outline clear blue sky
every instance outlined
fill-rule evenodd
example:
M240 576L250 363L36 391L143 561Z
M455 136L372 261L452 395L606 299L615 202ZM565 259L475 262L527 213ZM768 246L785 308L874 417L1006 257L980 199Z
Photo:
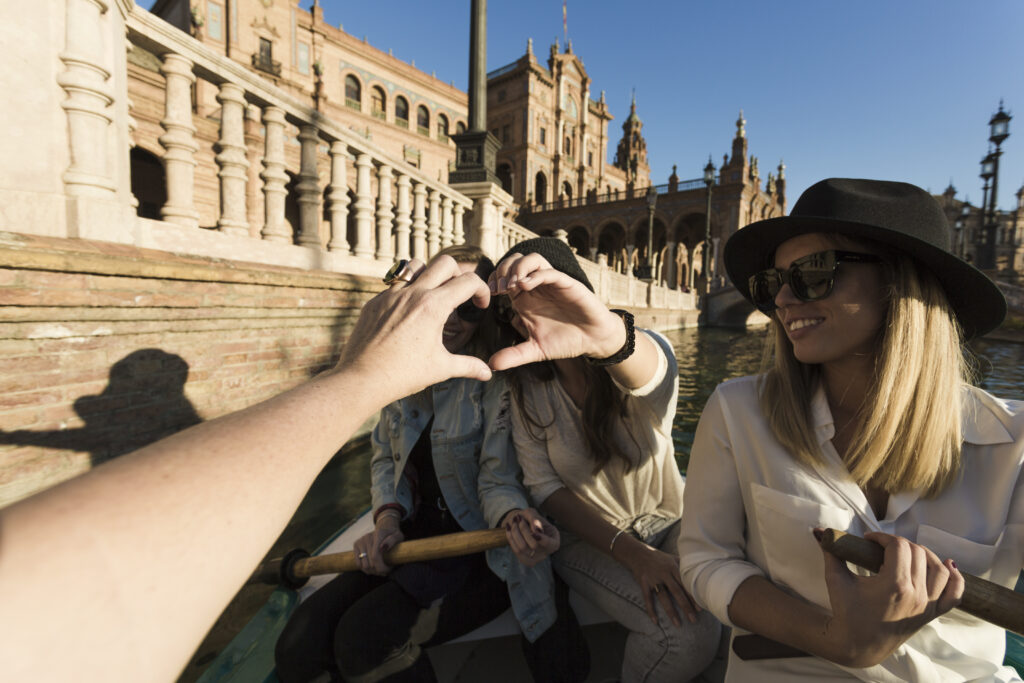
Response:
M831 175L905 180L939 193L952 181L960 196L981 204L980 159L987 153L988 121L1002 98L1013 117L1000 166L999 206L1005 209L1015 206L1014 192L1024 184L1024 2L1017 0L735 0L729 2L702 0L568 0L568 33L593 82L593 97L603 89L614 117L612 137L617 140L635 86L655 183L665 182L675 163L681 178L697 178L711 153L717 167L730 146L739 109L744 111L751 154L759 156L762 178L783 159L787 166L789 206L814 181ZM469 0L395 0L385 3L321 0L326 21L374 45L466 90L468 78ZM488 4L488 71L521 57L531 36L537 57L546 59L549 45L562 35L562 0L492 0Z

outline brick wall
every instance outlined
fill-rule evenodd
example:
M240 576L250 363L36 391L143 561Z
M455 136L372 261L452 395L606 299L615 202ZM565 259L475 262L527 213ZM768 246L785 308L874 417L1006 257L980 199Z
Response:
M237 410L297 384L334 363L362 304L383 286L374 279L183 256L115 244L0 233L0 507L199 421Z

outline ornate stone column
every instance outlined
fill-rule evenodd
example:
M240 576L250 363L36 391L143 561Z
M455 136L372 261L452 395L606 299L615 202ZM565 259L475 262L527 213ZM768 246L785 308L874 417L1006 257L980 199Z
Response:
M441 205L440 194L438 190L431 189L429 192L429 210L427 222L427 253L428 259L433 257L440 249L440 227L441 223L440 208Z
M453 243L459 245L464 244L465 242L464 218L465 208L462 204L455 204L453 208L454 225L453 230Z
M412 222L410 200L411 181L409 176L405 174L400 174L397 181L396 215L394 222L394 228L396 248L395 258L400 259L407 259L411 258L410 241L410 226Z
M260 174L264 184L264 225L261 233L264 240L276 242L292 242L292 232L285 219L285 205L288 177L285 171L284 133L286 120L284 110L269 105L263 112L263 120L265 131L265 153L263 161L264 171Z
M219 151L215 158L219 167L218 175L220 179L220 216L218 227L222 232L242 236L248 236L246 196L247 171L249 164L247 159L244 135L244 123L245 103L244 90L236 84L223 82L216 99L221 105L221 121L220 138L217 144Z
M347 192L347 173L346 162L348 154L345 143L338 141L333 141L330 147L331 165L331 177L328 196L331 228L331 235L328 246L328 251L348 253L350 249L347 239L347 222L349 198Z
M392 191L392 168L388 165L382 162L378 169L377 233L375 257L379 260L386 261L392 260L394 256L394 251L391 240L392 222L394 215L391 202Z
M671 241L667 241L663 259L662 282L667 288L675 288L676 277L675 268L676 243Z
M371 180L372 160L369 154L359 153L356 159L357 176L356 199L354 204L356 240L354 252L357 257L368 258L373 256L372 240L373 220L373 201L371 191Z
M412 257L423 261L427 261L426 218L427 189L423 183L416 183L413 192L414 199L413 206L412 237Z
M299 226L298 243L302 245L323 248L319 232L321 196L317 166L317 149L319 140L316 127L311 124L304 124L300 130L299 139L301 144L299 181L296 186L299 208Z
M161 215L164 220L189 227L198 227L198 213L194 206L194 170L196 163L193 155L198 149L195 139L196 130L192 121L191 84L196 80L192 70L192 62L183 56L168 52L163 57L161 72L165 77L165 116L161 123L166 132L158 139L166 151L163 157L166 177L167 202L161 210Z
M441 245L442 249L452 245L453 243L453 228L452 199L447 195L442 198L441 207L441 215L442 219L441 230Z
M67 70L57 76L57 82L68 96L61 104L66 113L68 129L69 165L62 176L67 196L115 199L116 185L112 176L113 165L108 157L108 142L113 113L109 108L114 102L113 87L104 37L107 31L102 16L110 9L108 0L68 0L66 4L66 20L65 49L59 55ZM7 93L8 97L17 99L18 93ZM191 63L184 59L189 68Z

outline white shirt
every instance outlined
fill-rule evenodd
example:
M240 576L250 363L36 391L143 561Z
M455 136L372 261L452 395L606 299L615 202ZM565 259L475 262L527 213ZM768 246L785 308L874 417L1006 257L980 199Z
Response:
M697 600L728 625L728 606L739 585L750 576L764 576L787 591L829 608L820 549L812 535L813 527L830 527L860 535L871 529L901 536L930 548L942 559L953 558L963 571L1012 588L1024 563L1024 402L1000 400L977 388L965 387L964 445L961 477L938 497L926 500L913 491L890 496L885 519L877 519L862 491L850 478L831 442L835 429L823 389L812 398L811 421L826 461L820 474L797 463L776 440L758 404L757 377L744 377L721 384L707 403L698 426L688 470L679 552L684 583ZM730 651L728 681L854 680L877 681L1020 681L1012 669L1003 666L1005 631L956 610L926 625L879 666L851 670L815 657L742 662Z
M542 429L528 424L514 401L512 413L513 439L526 485L536 505L540 505L559 488L567 488L593 505L607 521L621 529L628 528L646 515L662 519L678 519L682 512L683 482L674 455L672 428L678 397L678 370L672 347L664 337L646 330L637 330L651 337L658 352L658 365L653 377L643 386L632 390L616 385L626 395L625 407L630 429L618 418L613 430L616 443L636 464L629 472L620 458L614 456L600 472L594 473L594 461L588 454L583 428L583 415L557 378L544 382L524 382L523 395L526 408Z

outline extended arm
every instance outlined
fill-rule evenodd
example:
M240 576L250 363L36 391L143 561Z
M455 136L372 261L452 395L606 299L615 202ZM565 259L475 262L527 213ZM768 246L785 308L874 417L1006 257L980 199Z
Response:
M477 359L447 354L441 343L441 329L452 308L471 297L486 305L488 288L473 274L460 276L453 259L440 259L426 269L415 283L385 291L365 307L336 369L263 403L194 427L97 468L87 474L0 511L0 623L0 656L5 678L12 680L173 680L205 633L278 535L325 462L372 413L390 401L451 376L489 377L488 368ZM53 643L60 643L61 656L54 656Z

